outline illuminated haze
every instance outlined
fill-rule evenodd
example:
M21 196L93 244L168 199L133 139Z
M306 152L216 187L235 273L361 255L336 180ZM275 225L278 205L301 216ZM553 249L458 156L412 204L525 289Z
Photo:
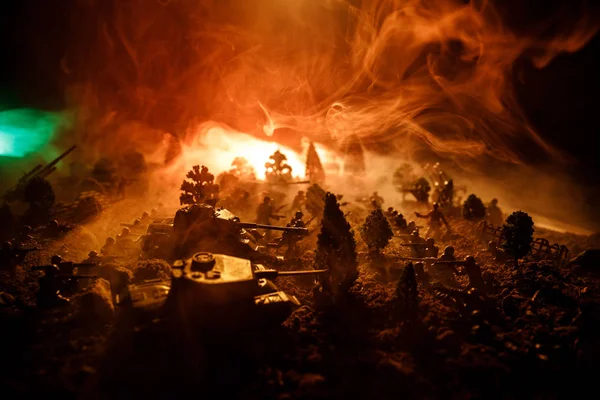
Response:
M528 151L559 164L570 160L542 139L528 123L515 96L513 71L516 61L525 58L541 69L560 53L578 51L596 32L597 26L589 16L562 21L560 13L522 33L511 30L493 2L441 0L419 1L234 0L108 1L81 0L72 17L75 31L80 32L62 63L69 102L78 112L78 142L98 153L117 154L134 146L153 158L165 153L165 137L174 136L181 142L180 156L167 167L171 172L176 164L183 170L196 152L207 159L197 161L220 169L231 151L219 158L217 146L206 141L219 128L227 138L247 134L301 151L304 136L334 150L340 140L354 134L373 155L386 148L387 156L369 156L370 176L389 174L400 159L422 162L424 157L435 155L451 164L459 174L526 163ZM570 183L539 173L542 184L529 186L527 191L543 191L544 185L563 186L573 193ZM501 197L507 186L498 188L488 181L489 193ZM542 212L537 203L526 203L517 199L513 207L533 207ZM549 201L544 207L559 208L563 206Z

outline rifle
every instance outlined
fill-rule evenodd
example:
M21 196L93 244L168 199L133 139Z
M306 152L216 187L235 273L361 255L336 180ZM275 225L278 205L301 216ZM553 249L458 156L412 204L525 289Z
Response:
M56 275L56 278L67 280L71 280L90 279L98 279L98 276L96 275L80 274L82 275L58 274L60 275Z
M426 243L422 242L424 243L404 243L400 244L401 246L410 247L422 246L426 246Z
M306 181L299 181L281 182L268 182L269 185L280 185L285 186L290 185L305 184L309 184L312 182L308 180L304 180Z

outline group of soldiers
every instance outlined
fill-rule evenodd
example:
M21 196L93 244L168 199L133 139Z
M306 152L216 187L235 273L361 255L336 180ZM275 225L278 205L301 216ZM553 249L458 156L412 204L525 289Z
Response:
M436 244L436 239L440 237L441 230L444 225L447 234L451 233L451 228L438 204L434 203L432 209L426 214L415 212L415 217L428 220L427 229L425 238L420 235L419 227L415 225L414 221L407 223L403 215L399 213L391 207L387 208L386 216L393 226L400 232L399 236L407 241L401 245L410 248L411 257L400 257L399 260L412 262L417 280L426 287L431 287L431 282L438 280L441 284L454 288L459 287L456 277L464 275L468 276L469 286L485 292L487 287L481 273L481 269L473 256L467 256L462 260L458 260L455 255L455 250L453 246L446 246L443 253L439 256L439 248ZM495 247L492 242L487 249L498 259L503 259L503 252Z
M133 224L121 224L126 225L116 237L108 237L99 252L94 250L90 251L87 258L79 263L64 261L60 255L51 256L50 264L35 266L31 270L42 271L43 275L39 279L39 288L37 296L37 305L41 308L51 308L68 303L71 295L87 287L93 280L97 279L97 267L116 262L120 259L132 255L135 251L135 242L136 234L143 231L151 221L150 213L145 212L141 217L135 220Z

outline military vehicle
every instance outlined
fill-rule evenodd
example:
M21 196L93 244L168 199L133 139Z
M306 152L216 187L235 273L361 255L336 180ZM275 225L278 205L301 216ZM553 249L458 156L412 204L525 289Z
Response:
M76 146L74 145L45 166L40 164L35 167L19 179L16 185L11 188L5 193L3 194L2 199L9 203L22 200L24 190L28 183L34 178L40 178L44 179L54 172L56 171L56 165L63 159L73 151L75 150Z
M188 329L217 332L230 332L245 328L273 326L281 324L300 303L296 297L279 290L272 281L279 276L292 276L323 273L327 270L279 271L265 268L262 264L253 264L250 260L221 254L199 252L185 260L178 260L173 263L171 281L157 280L129 286L128 293L124 296L117 296L117 304L128 308L138 320L137 329L142 328L150 322L166 318L176 326L180 323Z
M304 228L284 227L240 222L239 218L226 209L213 207L205 204L198 204L180 208L173 219L166 219L150 224L145 235L140 238L142 251L146 257L156 257L171 260L188 257L196 252L203 251L210 251L248 259L254 262L276 263L281 260L266 253L266 244L257 229L265 229L292 232L301 235L308 235L308 230Z

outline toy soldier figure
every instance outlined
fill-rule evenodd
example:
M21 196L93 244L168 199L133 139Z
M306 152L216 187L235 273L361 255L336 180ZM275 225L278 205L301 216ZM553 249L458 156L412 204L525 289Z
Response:
M425 257L430 258L437 258L439 253L439 247L435 246L435 241L434 239L430 237L431 238L427 238L426 243Z
M418 233L418 229L415 222L414 221L410 221L407 225L406 232L414 232L416 230Z
M497 261L501 262L506 261L512 258L502 250L497 248L497 244L493 241L489 241L491 242L488 242L488 247L486 251L490 253L494 258L495 261Z
M301 236L296 233L290 232L285 231L281 238L281 242L288 245L285 255L285 259L290 259L296 257L298 252L297 243L301 240ZM286 226L288 227L305 228L306 225L302 218L304 215L301 211L297 211L291 221Z
M268 225L271 224L271 217L273 213L273 207L272 202L270 197L265 196L262 203L258 206L257 210L257 214L256 223Z
M115 255L116 253L116 247L115 249L116 242L114 238L110 237L108 237L105 242L104 246L102 247L100 251L102 255L102 256L106 256L110 257Z
M415 215L420 218L424 218L429 219L429 228L427 232L427 236L434 236L438 234L440 226L442 221L446 227L448 231L450 231L450 227L442 212L439 209L438 203L433 203L433 209L429 213L424 215L417 212L415 212Z
M456 287L457 283L454 275L459 275L459 272L454 264L435 264L434 262L434 267L441 282L448 286ZM444 253L438 259L438 261L453 262L457 261L454 255L455 250L453 246L448 246L444 249Z
M149 225L152 221L152 220L149 213L144 211L140 219L141 223L145 225Z
M117 238L115 243L115 247L117 251L124 251L126 252L134 247L134 241L132 237L131 232L129 228L126 227L122 229L121 234L117 235Z
M503 220L503 215L501 209L497 206L498 202L498 200L494 198L488 206L487 209L487 215L489 222L493 225L497 227L503 225L504 219Z
M42 231L43 235L48 238L57 238L73 229L69 227L59 224L57 220L51 220L48 224Z
M41 308L51 308L63 304L68 303L68 299L64 298L60 293L62 286L61 280L58 276L60 273L60 268L56 265L52 264L45 267L44 270L44 275L38 280L39 284L39 290L37 296L37 306Z
M395 212L394 208L392 207L388 207L387 211L384 212L384 214L387 218L391 218L395 216L394 212Z
M298 191L292 202L292 209L301 210L303 210L306 202L306 199L304 191Z
M425 254L426 246L426 240L420 236L418 230L414 230L411 234L411 236L409 240L409 244L411 248L411 257L419 258L423 258Z
M260 224L269 225L271 224L271 219L273 218L278 219L282 217L282 216L274 214L273 206L271 198L269 196L265 196L262 203L258 206L257 210L257 214L256 223ZM268 240L271 236L271 231L268 229L264 237Z
M377 191L374 191L370 199L370 201L373 207L376 208L380 208L383 206L384 200L381 196L379 196Z
M484 281L482 277L481 270L480 266L477 264L475 258L472 256L466 256L464 264L465 271L469 279L469 286L477 289L483 292L487 291L486 290L486 286Z
M414 265L415 275L418 283L424 287L425 289L429 289L431 286L431 277L428 273L424 271L424 263L422 262L416 262Z
M403 233L407 232L408 225L406 220L403 215L404 214L397 214L399 215L395 216L393 221L396 228L402 232Z
M97 251L90 251L88 254L88 258L82 262L88 264L86 263L100 264L102 261L102 256L101 258Z

